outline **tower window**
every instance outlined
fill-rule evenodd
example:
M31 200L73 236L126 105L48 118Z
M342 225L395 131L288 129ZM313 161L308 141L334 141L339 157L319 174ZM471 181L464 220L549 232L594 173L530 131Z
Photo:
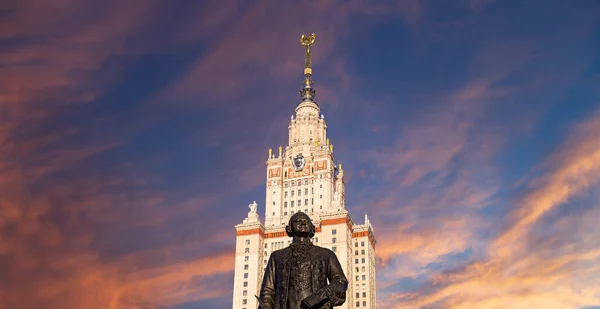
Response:
M275 201L273 201L273 205L275 205Z
M332 238L332 243L336 243L336 238Z
M306 179L304 184L307 185L308 185L308 179Z
M300 188L298 191L298 195L300 196L302 191L301 190Z
M245 242L247 246L248 245L250 244L250 240L248 239L247 238Z
M246 282L243 282L243 286L246 287L248 286L248 282L244 281Z
M244 270L248 270L248 266L249 268L248 264L245 264L244 266Z
M332 234L335 235L337 234L337 230L336 229L332 229Z
M301 200L298 200L298 206L301 206Z
M301 181L299 180L297 185L300 186L301 186Z
M333 245L332 250L335 254L336 250L336 247L334 246Z
M290 202L292 207L294 206L294 201L292 201Z
M245 248L245 253L249 253L249 248Z
M284 208L287 208L287 202L288 201L284 202Z
M288 193L287 190L284 194L284 197L287 198L288 197Z
M305 205L308 205L308 199L305 199Z
M306 188L305 191L305 195L308 195L308 188Z

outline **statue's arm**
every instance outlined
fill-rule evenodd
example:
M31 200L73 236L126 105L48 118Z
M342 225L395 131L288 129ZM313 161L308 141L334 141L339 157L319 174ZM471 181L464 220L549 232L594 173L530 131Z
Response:
M303 300L304 308L320 308L324 303L329 302L334 306L340 306L345 302L346 296L346 292L348 283L337 257L333 252L329 252L327 258L328 264L327 279L329 280L329 284L312 295Z
M343 270L335 253L331 252L329 260L329 266L328 279L330 283L327 288L328 288L328 296L334 306L340 306L345 302L346 298L346 293L348 285L347 279L343 272Z
M274 253L270 257L264 274L260 292L260 299L264 306L265 307L259 306L259 309L271 309L274 307L275 289L275 266Z

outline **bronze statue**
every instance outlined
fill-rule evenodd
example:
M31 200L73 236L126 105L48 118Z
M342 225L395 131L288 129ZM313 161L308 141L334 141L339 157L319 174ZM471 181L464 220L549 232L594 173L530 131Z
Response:
M259 303L259 309L323 309L341 305L345 302L348 283L335 253L330 250L312 244L311 239L315 233L315 228L307 214L299 212L292 216L286 229L288 236L293 237L293 242L289 247L275 251L271 255L266 268L260 292Z

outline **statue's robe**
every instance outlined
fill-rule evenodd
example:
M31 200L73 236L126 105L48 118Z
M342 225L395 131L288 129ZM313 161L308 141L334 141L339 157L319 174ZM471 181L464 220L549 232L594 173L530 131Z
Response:
M340 306L345 302L348 283L335 253L328 249L310 244L306 260L297 261L292 253L292 248L290 247L275 251L271 255L264 275L259 298L264 305L261 309L300 309L302 299L313 308L318 308L329 301L332 306ZM302 267L294 269L292 263L297 263Z

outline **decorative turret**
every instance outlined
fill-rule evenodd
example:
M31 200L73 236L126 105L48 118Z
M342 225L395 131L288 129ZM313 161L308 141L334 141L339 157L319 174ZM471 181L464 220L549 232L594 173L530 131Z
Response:
M304 58L304 76L303 87L300 91L300 95L302 99L297 105L295 109L295 113L291 116L289 130L289 145L292 147L298 146L301 148L292 149L289 153L286 147L286 157L289 154L294 155L301 153L310 153L309 147L314 147L323 144L326 137L326 125L318 105L314 100L316 93L313 87L312 75L311 49L314 44L317 36L313 33L310 35L301 35L300 42L305 49Z

